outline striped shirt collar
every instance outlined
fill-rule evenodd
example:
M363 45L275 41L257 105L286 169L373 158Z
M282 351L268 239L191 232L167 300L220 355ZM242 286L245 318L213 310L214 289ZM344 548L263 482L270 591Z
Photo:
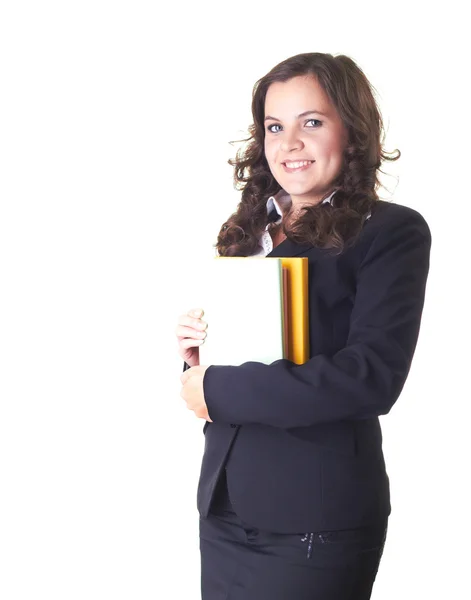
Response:
M282 222L283 214L279 203L282 198L286 200L290 200L290 195L282 189L278 193L273 196L269 197L266 204L267 208L267 214L270 215L275 210L278 216L277 220L273 220L274 224L279 224ZM322 205L323 204L328 202L332 204L332 199L336 191L335 189L331 194L322 201ZM367 220L372 216L370 211L365 219ZM264 230L267 232L269 225L268 223Z
M283 215L279 202L283 199L290 199L290 195L282 189L277 193L277 194L268 198L266 206L267 206L267 214L270 215L275 210L277 214L279 219L272 221L276 224L281 223ZM322 201L322 204L329 202L332 203L332 198L337 190L334 190L329 196ZM265 230L265 232L268 228L268 223Z

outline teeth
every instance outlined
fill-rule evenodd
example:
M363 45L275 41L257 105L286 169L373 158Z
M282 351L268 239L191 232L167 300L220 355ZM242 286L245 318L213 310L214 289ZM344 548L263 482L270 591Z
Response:
M298 162L285 162L286 166L289 168L299 168L303 166L305 166L312 163L314 161L300 161Z

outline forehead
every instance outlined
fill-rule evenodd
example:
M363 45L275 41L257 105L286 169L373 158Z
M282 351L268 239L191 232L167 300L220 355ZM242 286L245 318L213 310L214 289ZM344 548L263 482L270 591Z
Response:
M273 115L279 118L283 116L287 117L291 117L308 110L316 110L327 113L332 112L333 107L327 95L315 77L311 75L305 76L296 76L285 82L274 82L268 88L265 100L265 114Z

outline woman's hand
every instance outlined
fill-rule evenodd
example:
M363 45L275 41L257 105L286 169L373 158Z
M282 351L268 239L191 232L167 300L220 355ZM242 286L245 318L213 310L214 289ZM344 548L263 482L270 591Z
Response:
M199 346L203 343L206 336L206 330L207 324L201 318L205 312L201 309L192 309L186 314L180 316L178 322L176 333L178 341L178 352L185 362L191 367L199 366Z
M191 368L183 373L180 378L182 385L181 397L185 400L188 409L194 411L195 415L199 418L205 419L206 421L213 422L209 416L207 406L205 401L203 384L204 376L208 366L197 366Z

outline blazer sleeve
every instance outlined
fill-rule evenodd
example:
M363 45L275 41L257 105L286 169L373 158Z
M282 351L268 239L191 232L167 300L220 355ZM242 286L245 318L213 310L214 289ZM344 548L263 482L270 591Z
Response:
M418 212L409 209L382 223L362 260L358 273L355 302L351 315L349 333L346 346L333 355L316 355L300 366L283 358L269 365L257 362L247 362L239 366L209 366L204 375L203 385L208 412L212 420L237 424L259 423L281 428L310 426L325 422L368 418L388 413L400 394L408 374L418 338L429 266L431 236L427 223Z

